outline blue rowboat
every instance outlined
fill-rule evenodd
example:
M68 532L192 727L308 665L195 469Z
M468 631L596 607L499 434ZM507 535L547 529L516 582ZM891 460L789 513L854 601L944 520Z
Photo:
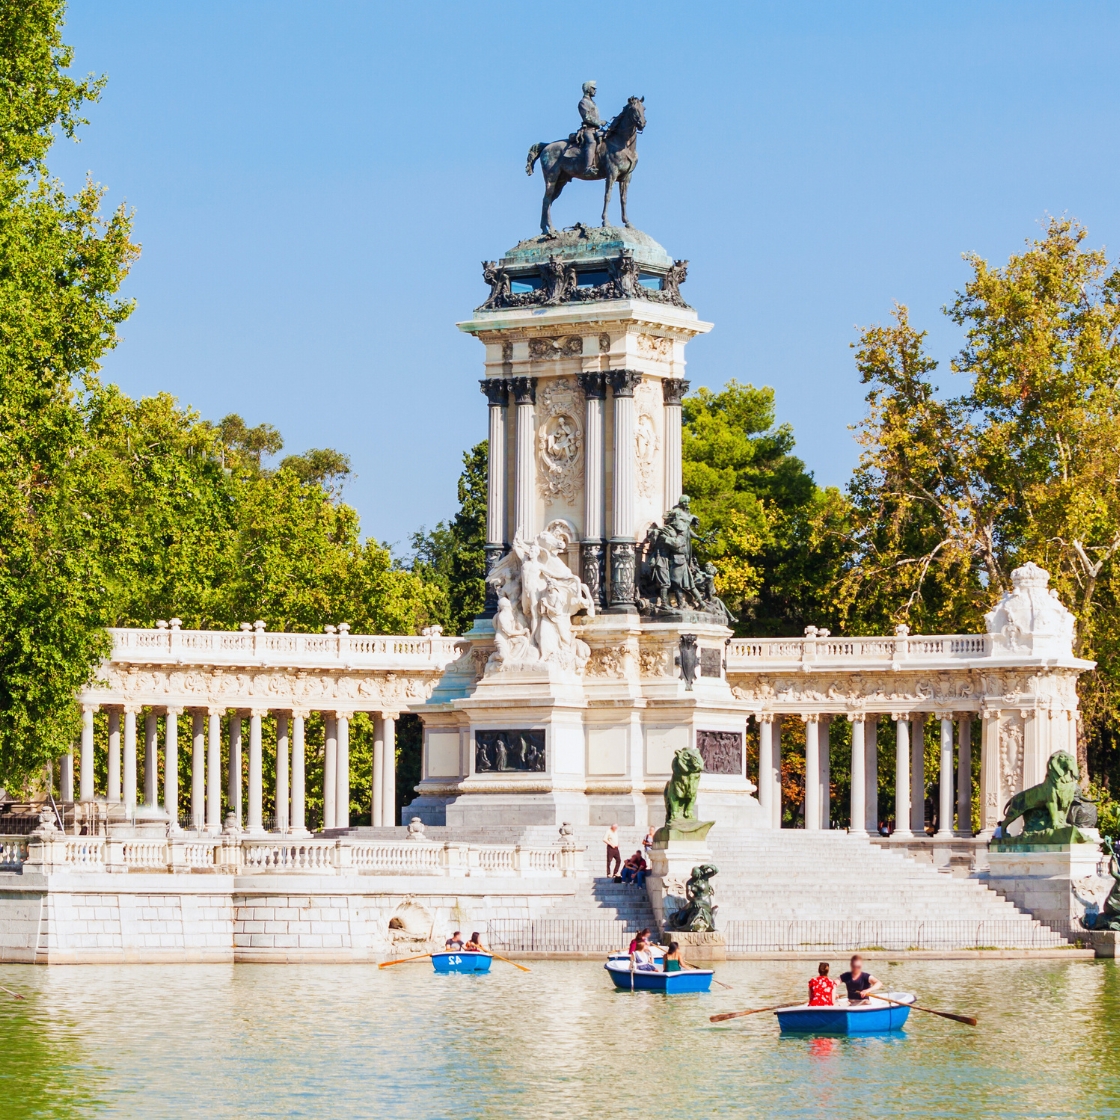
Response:
M776 1011L782 1033L803 1033L845 1035L857 1035L888 1032L902 1029L907 1020L914 997L912 993L890 992L884 994L906 1006L899 1006L871 997L866 1006L847 1004L820 1006L801 1005Z
M431 959L436 973L464 973L489 972L493 957L487 953L458 951L452 951L431 954Z
M668 994L677 994L709 991L714 970L687 969L675 972L648 971L637 969L631 972L629 958L610 959L604 966L608 972L616 988L629 991L633 980L633 990L645 990L662 992Z

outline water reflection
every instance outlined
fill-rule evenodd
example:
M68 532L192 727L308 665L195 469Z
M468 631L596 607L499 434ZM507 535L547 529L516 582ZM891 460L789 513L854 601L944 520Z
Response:
M746 962L723 965L718 973L735 991L675 998L615 991L596 962L537 962L528 976L503 965L488 976L434 976L426 962L380 971L366 966L180 966L0 968L0 983L26 993L27 1003L0 1002L5 1059L0 1065L0 1111L6 1119L43 1116L224 1117L559 1117L651 1115L659 1118L736 1117L1097 1117L1120 1116L1120 974L1113 962L918 962L871 966L892 987L918 991L925 1005L979 1016L978 1030L912 1011L905 1035L852 1038L781 1037L769 1013L711 1026L710 1013L800 998L810 966L799 962Z

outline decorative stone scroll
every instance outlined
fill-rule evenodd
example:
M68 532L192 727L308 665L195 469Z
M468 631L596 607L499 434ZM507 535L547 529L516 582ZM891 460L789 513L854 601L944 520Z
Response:
M475 731L475 774L509 772L545 772L546 765L545 731L541 729L515 729L505 730Z
M704 762L704 772L712 774L724 774L741 775L743 770L743 737L741 732L697 730L696 735L697 748Z

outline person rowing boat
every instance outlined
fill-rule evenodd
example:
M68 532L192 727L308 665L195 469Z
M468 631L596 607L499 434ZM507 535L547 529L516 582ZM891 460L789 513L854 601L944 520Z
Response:
M863 961L861 956L857 954L850 957L850 970L841 974L840 981L846 986L849 1003L857 1003L870 998L872 994L882 988L882 983L876 978L863 970Z

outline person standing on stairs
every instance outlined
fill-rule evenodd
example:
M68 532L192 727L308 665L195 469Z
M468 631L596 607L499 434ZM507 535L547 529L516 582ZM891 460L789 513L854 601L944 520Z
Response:
M612 824L605 835L604 840L606 847L607 869L607 877L611 878L620 874L622 861L620 856L618 824Z

